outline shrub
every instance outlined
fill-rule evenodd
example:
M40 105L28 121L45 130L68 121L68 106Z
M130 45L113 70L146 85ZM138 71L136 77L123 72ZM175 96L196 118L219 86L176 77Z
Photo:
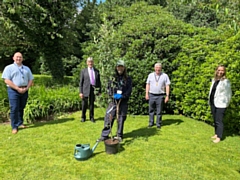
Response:
M81 106L81 101L80 101L78 88L67 85L67 86L51 88L47 88L43 86L35 86L29 89L29 97L28 102L25 109L24 118L26 120L29 122L32 122L39 119L48 118L48 116L56 114L56 113L69 112L80 110Z
M50 87L57 86L68 85L72 84L73 80L73 77L71 76L65 76L63 81L62 84L59 84L59 82L54 81L50 75L34 75L34 87L35 85L40 86Z
M240 33L230 38L217 32L211 32L204 35L198 35L191 39L187 38L182 51L174 61L174 64L178 66L177 70L173 72L174 87L173 93L176 98L176 104L177 110L181 111L184 115L189 116L195 119L212 122L213 121L210 113L210 109L208 103L208 95L211 82L216 66L223 63L226 66L228 74L228 79L231 81L233 94L232 100L226 112L225 119L224 119L226 127L233 131L240 131L240 108L239 104L240 98L240 86L238 82L240 77L239 71L240 61L239 62L240 54L239 52L240 48Z
M4 122L8 120L9 116L9 104L8 99L7 88L6 84L2 81L0 81L0 122Z

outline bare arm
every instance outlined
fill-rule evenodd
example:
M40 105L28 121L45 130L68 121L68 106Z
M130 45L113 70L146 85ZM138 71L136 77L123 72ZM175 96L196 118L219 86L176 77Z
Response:
M11 80L7 79L4 80L4 81L10 88L14 89L20 93L22 94L26 92L27 88L20 88L14 84Z
M4 81L7 85L13 89L18 90L19 89L18 86L15 85L11 80L7 79L4 80Z
M32 87L33 81L34 80L29 80L28 84L26 88L27 88L27 91L30 87L31 85Z
M167 85L166 88L166 93L165 102L166 104L169 100L170 86L171 85Z
M146 90L145 99L148 100L149 100L149 92L150 86L147 82L146 84Z

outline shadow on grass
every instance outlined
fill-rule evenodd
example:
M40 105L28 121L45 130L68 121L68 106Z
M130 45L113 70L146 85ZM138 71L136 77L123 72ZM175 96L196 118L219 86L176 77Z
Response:
M173 124L178 125L182 123L183 122L185 122L180 119L166 119L162 121L162 126L168 126Z
M238 131L234 132L233 131L226 129L223 130L223 135L221 141L222 139L222 141L226 139L226 137L230 137L239 136L237 132ZM214 129L214 126L213 127Z
M104 121L104 117L99 117L97 118L93 119L96 121Z
M128 145L130 144L136 139L140 138L146 140L144 141L148 141L148 138L157 134L157 133L161 130L154 127L150 128L147 127L143 128L142 128L134 130L125 134L124 135L124 139L126 139L128 139L124 141L124 143L121 143L120 146L120 152L123 151L124 151L124 145ZM163 122L162 126L166 126L173 125L173 124L178 125L182 123L183 121L180 119L164 119ZM126 138L131 138L129 139Z
M125 150L124 146L133 143L135 139L145 139L143 140L148 141L148 137L153 136L159 131L159 130L155 128L151 128L145 127L146 128L142 128L134 130L125 134L124 135L124 139L126 139L122 141L125 143L120 143L119 150L119 152L121 152Z
M40 122L36 122L32 125L34 126L30 126L27 128L35 128L47 125L57 124L62 123L64 123L68 121L72 121L75 119L73 118L64 118L62 119L55 120Z
M239 133L237 129L234 129L234 131L231 127L231 129L229 128L227 123L225 121L227 120L224 120L223 124L224 124L223 134L221 139L222 141L226 139L228 137L240 136L239 135ZM211 126L212 126L213 130L213 134L214 133L214 129L215 127L214 122L210 121L204 121L205 123Z

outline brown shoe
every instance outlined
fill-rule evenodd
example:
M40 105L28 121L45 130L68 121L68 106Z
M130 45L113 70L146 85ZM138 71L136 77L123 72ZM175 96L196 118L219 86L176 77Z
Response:
M219 138L215 138L217 139L213 140L214 143L219 143L221 139Z
M12 134L17 134L18 130L17 129L13 129L12 132Z
M18 127L23 128L27 128L29 126L21 125Z

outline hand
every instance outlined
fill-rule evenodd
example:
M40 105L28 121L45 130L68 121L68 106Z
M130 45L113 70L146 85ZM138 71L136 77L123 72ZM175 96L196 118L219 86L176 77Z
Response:
M24 94L26 92L26 88L19 88L18 86L17 90L20 94Z
M81 99L84 97L82 93L80 93L79 96Z
M166 104L169 100L169 96L166 96L165 99L164 103L165 102Z
M145 96L146 101L147 100L149 100L149 95L147 93Z
M120 94L114 94L114 99L116 99L117 100L122 98L122 95Z

